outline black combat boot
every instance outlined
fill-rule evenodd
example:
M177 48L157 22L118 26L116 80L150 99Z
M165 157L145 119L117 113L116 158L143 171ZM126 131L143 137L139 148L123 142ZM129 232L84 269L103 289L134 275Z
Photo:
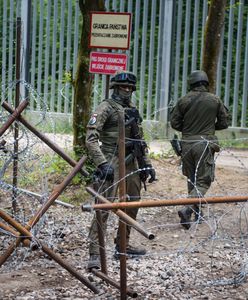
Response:
M190 228L191 224L190 225L191 221L191 216L193 212L191 208L191 207L188 206L178 211L178 214L181 220L180 219L180 224L186 229L188 230Z
M89 261L88 262L87 269L90 270L94 268L99 269L101 268L100 259L99 255L90 255Z
M128 245L127 244L126 250L126 254L127 256L132 257L141 256L146 254L146 250L143 248L139 248ZM120 250L118 245L116 245L114 257L117 259L119 259L120 255Z

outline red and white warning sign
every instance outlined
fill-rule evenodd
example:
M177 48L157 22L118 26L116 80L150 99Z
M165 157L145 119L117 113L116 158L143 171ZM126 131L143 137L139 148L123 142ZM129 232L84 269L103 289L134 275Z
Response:
M112 75L116 73L116 71L121 70L126 70L127 68L127 56L128 55L119 53L91 52L90 57L90 65L89 72L94 73L109 75Z

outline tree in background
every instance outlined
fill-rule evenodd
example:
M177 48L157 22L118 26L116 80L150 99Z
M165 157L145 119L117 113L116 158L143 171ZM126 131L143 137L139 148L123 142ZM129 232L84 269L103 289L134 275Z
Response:
M74 82L74 92L73 115L73 145L75 154L78 159L85 153L85 140L86 126L88 122L91 111L91 103L92 85L93 81L92 74L89 73L89 64L90 50L91 50L88 46L89 35L90 31L90 11L105 11L104 0L79 0L79 5L83 20L82 30L79 48L77 65L77 69Z
M209 85L210 91L214 93L216 89L216 80L217 70L221 40L222 29L224 24L226 6L227 0L211 0L209 10L208 16L205 29L204 43L203 56L202 69L208 74L209 80Z

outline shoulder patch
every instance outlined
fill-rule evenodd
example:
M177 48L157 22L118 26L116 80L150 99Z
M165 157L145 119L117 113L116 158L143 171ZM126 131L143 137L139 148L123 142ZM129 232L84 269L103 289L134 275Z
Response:
M94 125L96 123L97 119L97 115L95 112L93 115L92 113L90 120L89 121L89 125Z

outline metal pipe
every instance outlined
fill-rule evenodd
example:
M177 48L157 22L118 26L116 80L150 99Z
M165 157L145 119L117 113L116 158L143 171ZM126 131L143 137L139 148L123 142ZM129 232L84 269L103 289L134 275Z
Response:
M18 238L20 237L19 233L12 228L5 224L1 222L0 223L0 228L1 228L6 231L7 231L13 235L14 237ZM26 239L23 240L23 244L25 247L29 247L30 245L30 240Z
M16 56L16 79L15 100L15 108L16 110L20 103L20 65L21 43L21 18L17 16L16 25ZM18 157L19 141L18 143L19 137L19 124L15 122L14 127L14 146L13 167L13 180L12 203L12 207L15 214L16 210L16 201L17 195L16 190L18 182Z
M11 244L8 248L0 257L0 268L4 263L7 259L8 259L18 246L21 243L22 239L20 238L19 237L16 241Z
M4 133L12 124L16 119L22 112L27 106L29 103L29 101L27 100L23 100L19 105L13 112L14 113L10 115L8 119L0 129L0 138Z
M96 217L98 233L99 251L100 255L101 267L101 271L105 274L107 274L107 266L106 259L105 242L104 237L102 229L103 228L102 221L102 215L100 211L96 211Z
M74 167L77 163L77 162L68 156L59 146L54 143L48 138L43 134L41 133L36 129L27 121L20 115L18 118L18 120L32 132L46 144L59 155L72 166ZM13 113L14 111L12 107L5 101L2 104L2 105L9 113ZM87 171L82 169L82 170L79 171L85 176L88 176L89 174Z
M94 275L100 278L111 285L119 290L120 290L120 283L119 283L115 281L111 278L109 277L105 274L101 272L96 269L93 268L91 271ZM127 295L131 297L132 298L137 298L138 296L137 292L136 292L131 289L127 287L126 291Z
M126 213L119 209L112 211L118 216L125 222L129 225L131 225L131 226L145 237L151 240L155 238L155 235L152 233L148 232L143 229L139 223L129 216ZM86 191L88 192L95 197L101 202L109 205L112 204L111 202L101 195L97 193L94 189L90 187L86 187ZM89 205L84 205L83 204L82 209L86 211L92 211L89 208ZM126 203L133 203L131 202L125 202L116 204L124 205L124 207ZM90 208L95 208L93 207L100 205L104 205L102 204L96 204L92 206L90 206Z
M97 229L99 248L100 257L101 267L101 271L106 274L107 274L107 265L106 258L105 243L105 239L103 231L102 216L102 212L100 211L96 211L96 217ZM93 183L93 187L96 191L97 190L101 189L101 185L102 186L98 180L94 180ZM96 197L95 199L95 203L98 203L98 201Z
M29 195L31 195L40 199L41 198L45 197L44 196L40 194L32 192L31 191L20 188L18 188L18 192L19 191L23 192ZM75 206L71 204L67 203L64 202L59 200L55 200L55 203L69 208L75 208Z
M47 210L52 204L59 195L65 188L70 182L77 172L82 168L83 164L86 159L86 157L82 157L76 166L72 171L58 187L53 191L51 195L46 202L43 207L41 207L35 215L28 223L26 226L29 230L39 221L41 217ZM0 258L0 266L2 265L13 252L18 245L20 244L23 239L20 237L13 243L12 243L2 256Z
M63 181L63 182L58 185L57 188L54 189L50 196L47 200L37 212L30 220L27 225L29 229L36 224L45 213L48 209L55 201L58 197L64 190L68 185L74 177L82 168L84 163L87 158L88 157L83 156L76 165L73 169L67 176Z
M42 243L41 246L42 250L54 260L61 266L65 269L81 282L90 289L96 294L100 293L99 292L99 290L86 278L78 272L69 264L60 257L59 255L52 251L52 250Z
M180 205L203 204L227 203L244 202L248 201L248 196L221 196L217 197L194 198L184 198L159 200L137 201L121 203L117 203L105 202L101 204L95 204L90 206L86 205L82 207L82 210L90 210L94 209L105 210L116 210L128 208L135 208L150 207L173 206Z
M75 277L89 288L95 293L99 293L98 289L87 279L85 278L79 273L70 265L62 259L59 255L55 253L45 245L35 238L33 236L27 229L10 216L6 213L4 211L0 210L0 217L19 231L21 234L30 239L34 238L34 242L35 241L40 245L42 250L59 264Z
M126 182L125 177L126 173L125 162L125 132L124 115L124 111L120 111L118 114L119 142L118 140L119 164L119 201L123 203L126 201ZM126 293L127 285L127 280L126 257L126 224L120 220L119 221L120 243L119 247L120 249L120 284L121 300L125 300L127 296L127 291Z

